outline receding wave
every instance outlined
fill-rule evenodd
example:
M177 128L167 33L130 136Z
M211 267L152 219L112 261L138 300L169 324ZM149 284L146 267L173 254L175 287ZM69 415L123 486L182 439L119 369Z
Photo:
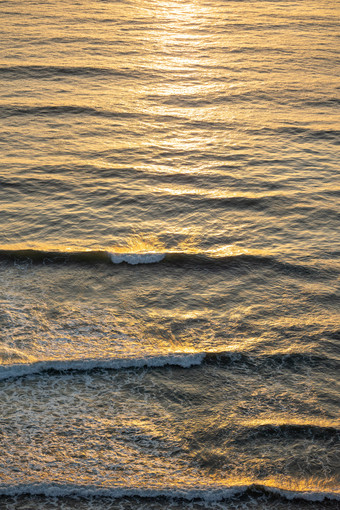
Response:
M279 487L269 486L262 484L251 484L212 488L188 488L184 487L159 489L116 487L109 488L54 484L50 483L44 483L42 484L23 484L12 486L0 487L0 496L40 496L51 497L104 498L108 497L112 499L132 498L151 499L164 498L182 500L183 502L195 501L205 503L213 503L229 499L246 495L254 498L258 498L264 495L280 497L286 500L303 500L307 502L340 501L340 495L338 492L324 491L300 491L286 490Z
M265 355L255 355L239 352L202 352L178 352L154 355L146 355L141 357L115 358L101 358L58 360L47 360L0 365L0 380L44 373L87 372L98 370L117 370L139 368L162 368L168 366L187 368L202 365L211 365L219 367L228 366L240 366L255 370L262 368L276 369L283 368L296 370L297 366L307 364L309 368L315 367L327 369L339 367L337 360L329 357L297 353Z
M211 268L253 270L264 268L269 268L282 274L292 274L296 276L323 278L332 276L333 270L281 261L275 257L245 253L241 253L226 255L211 251L194 253L179 251L156 251L130 252L121 250L117 251L91 250L74 251L27 249L0 249L0 260L22 263L50 265L48 264L85 264L89 265L100 264L127 264L131 265L165 263L176 266L184 266L189 268L202 267Z

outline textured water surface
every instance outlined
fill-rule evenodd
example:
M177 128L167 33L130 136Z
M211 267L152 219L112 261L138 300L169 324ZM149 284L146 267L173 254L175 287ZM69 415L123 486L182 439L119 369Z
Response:
M24 1L1 1L0 106L1 131L0 208L0 507L6 509L194 509L339 509L339 416L338 412L340 228L338 149L339 142L338 7L336 2L180 0L170 1Z

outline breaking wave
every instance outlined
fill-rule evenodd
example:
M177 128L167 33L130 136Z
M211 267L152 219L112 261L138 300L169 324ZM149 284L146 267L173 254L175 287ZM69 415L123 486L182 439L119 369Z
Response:
M115 370L137 368L157 368L169 366L188 368L202 364L215 366L236 365L246 366L248 368L256 368L263 367L293 369L306 363L309 367L313 366L331 368L337 368L338 363L336 359L320 356L299 353L264 355L252 355L239 352L197 352L175 353L151 355L132 358L100 358L60 360L39 360L28 363L21 363L7 364L0 366L0 380L48 372L70 372L74 371L87 372L95 370Z
M32 363L27 363L7 365L0 366L0 380L14 377L18 377L50 371L58 372L71 371L89 371L99 369L107 369L116 370L128 368L157 367L163 367L167 365L173 365L187 368L193 365L200 365L204 357L204 353L175 353L170 355L148 356L137 358L93 359L65 360L56 360L36 361Z
M0 260L11 261L19 263L40 264L66 264L71 263L92 265L97 264L119 264L124 263L132 265L145 264L155 264L161 262L177 266L184 266L192 268L199 267L232 269L237 268L248 270L264 267L269 268L284 274L293 274L297 276L311 276L319 278L329 277L333 274L333 270L281 261L274 257L244 253L225 255L212 252L187 253L180 251L155 251L129 252L97 250L71 251L24 249L0 249Z
M302 491L292 491L270 486L255 484L213 488L176 488L152 489L116 487L112 488L102 488L44 483L42 484L25 484L5 487L0 485L0 496L17 496L24 495L54 497L70 497L87 498L92 497L103 498L108 497L112 499L131 498L145 498L150 499L161 498L178 499L184 501L191 501L195 500L204 503L212 503L230 499L238 496L247 495L255 497L265 494L278 496L287 500L302 500L310 502L322 502L328 500L340 501L340 494L336 492Z

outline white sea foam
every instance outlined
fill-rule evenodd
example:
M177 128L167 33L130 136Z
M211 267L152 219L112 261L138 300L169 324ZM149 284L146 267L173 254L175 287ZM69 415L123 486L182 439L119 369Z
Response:
M189 489L185 488L161 489L145 489L120 487L110 488L101 488L81 486L63 485L54 485L46 483L47 484L25 484L14 486L0 487L0 496L16 496L24 494L37 495L41 495L49 497L57 497L76 496L85 498L88 497L108 497L116 499L126 497L156 498L160 497L175 498L187 500L199 499L206 502L220 501L234 496L243 493L247 490L248 486L237 486L225 488L209 489L202 488Z
M109 497L115 499L127 497L152 498L158 498L163 497L180 499L189 501L198 500L208 503L213 503L232 498L243 494L248 490L255 489L257 493L260 489L262 493L274 493L287 500L299 499L311 502L321 502L326 499L340 501L340 493L336 492L329 492L307 491L303 492L293 491L272 487L253 485L246 485L223 487L207 487L189 488L185 487L157 489L118 487L103 487L53 484L47 483L21 484L13 486L0 486L0 496L15 496L26 495L52 497L78 497L83 498L96 497L100 498L105 497Z
M167 355L151 356L147 356L135 358L117 358L66 360L68 361L58 360L51 360L39 361L32 363L22 363L0 366L0 381L12 377L18 377L46 371L51 369L60 371L73 370L89 371L97 368L112 369L118 370L125 368L152 367L162 367L168 365L179 366L185 368L195 365L201 364L205 355L204 353L174 353Z
M143 264L157 263L164 259L166 255L163 253L147 252L149 253L109 253L111 260L114 264L119 264L125 262L132 265Z

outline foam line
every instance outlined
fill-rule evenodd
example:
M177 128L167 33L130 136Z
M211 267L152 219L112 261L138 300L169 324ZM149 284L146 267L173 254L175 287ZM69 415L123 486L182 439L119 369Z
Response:
M120 254L110 253L111 261L115 264L119 264L125 262L132 265L143 264L157 263L161 261L165 258L166 254L162 253L155 253L151 252L142 254L144 253L137 254L139 253L131 254L132 253Z
M54 497L78 497L83 498L96 497L100 498L109 497L113 499L138 497L139 498L171 498L189 501L196 500L213 503L232 498L247 493L258 497L259 493L278 496L287 500L302 500L310 502L321 502L327 500L333 500L340 501L340 493L336 492L308 491L295 491L287 490L276 487L254 484L224 487L208 488L194 488L190 489L185 487L157 489L116 487L106 488L90 486L64 485L45 483L40 484L22 484L14 486L0 486L0 496L20 496L24 495Z
M20 364L4 365L0 366L0 380L34 374L50 370L61 371L79 370L80 371L89 371L95 369L116 369L150 367L163 367L167 365L179 366L185 368L195 365L201 364L205 355L204 353L176 353L168 355L150 356L135 358L92 359L69 360L65 361L59 360L39 361L29 364Z

